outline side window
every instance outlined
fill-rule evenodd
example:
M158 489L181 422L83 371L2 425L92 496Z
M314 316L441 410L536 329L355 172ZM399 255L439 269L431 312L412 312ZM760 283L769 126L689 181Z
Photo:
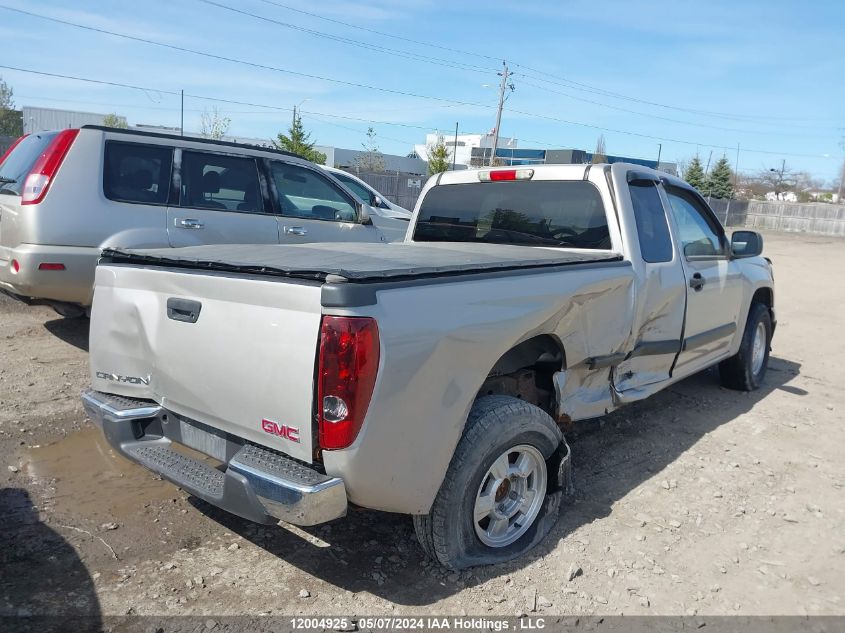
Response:
M368 204L372 204L373 200L373 195L367 188L355 180L342 174L332 173L333 176L359 197L359 199Z
M672 187L668 187L667 192L671 205L672 213L679 230L682 251L686 257L707 256L724 256L725 252L721 238L721 232L708 212L701 205L694 195L682 189Z
M260 192L257 163L255 159L251 158L185 151L182 156L181 175L181 206L239 212L263 212L263 200Z
M639 239L641 255L645 261L651 263L672 261L673 249L665 211L657 188L655 183L646 181L630 182L629 187Z
M105 147L105 159L103 183L104 193L107 198L118 201L151 204L167 204L170 185L173 151L171 147L107 141Z
M313 170L290 164L274 161L271 165L271 171L278 195L280 211L283 216L320 220L354 222L357 218L356 206L352 200L325 177Z

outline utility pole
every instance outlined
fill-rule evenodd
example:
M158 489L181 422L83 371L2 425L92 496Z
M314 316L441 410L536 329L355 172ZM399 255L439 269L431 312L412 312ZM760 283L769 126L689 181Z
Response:
M181 108L180 129L180 136L184 136L184 91L182 88L181 93Z
M458 122L456 122L454 142L453 149L453 155L452 170L454 171L456 167L457 141L458 143Z
M838 204L843 204L843 193L845 190L845 158L843 162L838 192Z
M507 80L510 75L507 64L504 60L503 63L503 71L498 73L502 78L500 86L496 120L494 131L494 136L490 161L490 167L494 164L498 141L499 132L503 107L505 99L505 92L508 86Z
M734 185L733 190L735 195L738 181L739 157L740 149L740 144L738 141L737 148L736 159L734 169Z
M662 152L662 143L659 143L659 147L657 159L656 169L659 170L660 168L660 160Z
M295 104L293 108L292 121L292 125L291 129L293 129L295 127L296 123L296 111L297 107Z

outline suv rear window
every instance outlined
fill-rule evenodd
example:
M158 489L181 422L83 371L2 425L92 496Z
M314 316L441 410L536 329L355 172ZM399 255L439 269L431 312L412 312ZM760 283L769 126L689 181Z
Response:
M106 197L112 200L148 204L166 204L170 187L173 148L164 146L108 141L105 147L105 161L103 185Z
M413 239L417 241L478 242L569 247L592 249L610 249L611 244L605 209L598 190L591 183L583 181L509 181L502 182L444 185L433 187L423 199Z
M28 135L23 138L0 165L0 194L21 195L24 181L38 158L46 149L49 144L58 133L54 131Z

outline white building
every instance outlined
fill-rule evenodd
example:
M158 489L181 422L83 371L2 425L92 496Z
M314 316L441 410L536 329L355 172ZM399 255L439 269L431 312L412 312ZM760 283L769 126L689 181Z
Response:
M437 144L441 136L449 154L449 159L452 160L454 155L456 164L470 166L473 148L492 148L494 135L490 133L480 134L459 134L456 139L454 134L436 132L426 135L425 144L415 144L414 152L421 160L428 161L428 149ZM498 137L498 148L517 149L518 142L516 138Z

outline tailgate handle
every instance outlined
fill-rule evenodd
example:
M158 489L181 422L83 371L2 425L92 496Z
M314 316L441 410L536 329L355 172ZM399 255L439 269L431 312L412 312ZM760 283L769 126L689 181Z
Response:
M172 297L167 299L167 315L169 319L190 323L196 323L198 319L202 305L199 301Z

